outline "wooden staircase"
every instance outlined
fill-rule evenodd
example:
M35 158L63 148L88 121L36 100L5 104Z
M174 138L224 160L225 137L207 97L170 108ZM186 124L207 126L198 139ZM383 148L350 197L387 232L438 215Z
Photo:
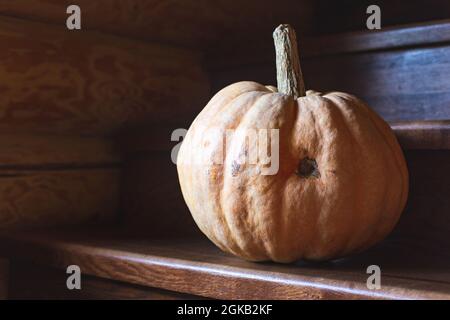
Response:
M12 299L122 299L188 299L207 298L230 299L450 299L450 20L420 21L419 10L412 12L410 19L418 23L386 28L379 32L358 31L318 34L310 28L316 7L313 1L281 1L298 9L271 12L269 20L255 19L255 39L233 36L244 32L253 7L264 13L256 1L248 1L243 8L220 6L221 1L201 4L216 12L217 20L199 10L198 1L184 1L177 12L163 6L155 17L151 0L135 11L125 5L120 16L103 1L80 1L86 19L83 33L68 36L63 27L65 9L59 4L46 4L33 10L21 2L13 2L0 8L0 40L8 41L19 50L0 53L0 69L6 63L5 77L18 77L17 83L33 87L25 76L21 78L13 68L17 52L23 52L27 70L45 70L54 76L40 77L32 97L11 89L2 95L18 94L10 101L0 99L0 111L8 110L12 117L0 119L0 139L5 147L0 152L0 258L0 296ZM362 98L390 123L404 151L410 174L410 193L407 207L393 233L377 246L357 255L327 263L300 262L290 265L246 262L221 252L198 231L182 198L174 165L169 157L175 143L169 138L175 128L186 128L212 94L227 84L241 80L253 80L268 84L276 83L270 24L282 20L306 31L299 44L307 87L322 91L335 90L348 91ZM66 267L77 264L82 272L82 290L68 290L66 286ZM370 264L381 267L381 289L369 289L366 284ZM16 108L37 102L37 111L14 117ZM18 202L11 201L15 189L24 186L30 192ZM94 93L66 98L71 86L84 93L95 87ZM177 24L167 17L179 18L184 24L182 34ZM43 48L42 56L32 59L33 54ZM69 76L56 71L66 66ZM56 113L59 123L51 120ZM132 24L133 13L139 15ZM47 62L59 56L54 64Z

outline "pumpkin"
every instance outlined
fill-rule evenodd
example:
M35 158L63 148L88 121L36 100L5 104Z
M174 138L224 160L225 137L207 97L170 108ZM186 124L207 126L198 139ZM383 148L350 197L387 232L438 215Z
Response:
M408 173L403 154L395 136L388 125L361 100L349 94L340 92L322 93L311 91L305 91L298 56L295 32L287 25L281 25L274 32L276 52L278 89L249 81L235 83L223 89L214 96L192 123L179 150L177 164L180 186L187 205L198 227L213 243L223 250L247 260L289 263L300 259L313 260L328 260L364 250L384 238L395 226L406 203L408 190ZM278 167L275 174L261 174L270 165L261 161L242 161L242 157L256 150L258 144L251 144L245 130L261 130L271 143L278 143ZM233 131L228 140L223 138L229 131ZM278 135L269 135L270 130L277 130ZM200 157L205 161L191 161ZM222 162L214 160L223 158Z

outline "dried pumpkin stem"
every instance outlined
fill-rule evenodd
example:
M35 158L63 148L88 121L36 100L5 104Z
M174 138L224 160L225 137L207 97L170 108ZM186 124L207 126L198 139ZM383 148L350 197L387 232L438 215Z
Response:
M279 92L296 98L301 97L306 95L305 87L301 70L297 46L295 31L290 25L282 24L276 28L273 35L276 53L277 85Z

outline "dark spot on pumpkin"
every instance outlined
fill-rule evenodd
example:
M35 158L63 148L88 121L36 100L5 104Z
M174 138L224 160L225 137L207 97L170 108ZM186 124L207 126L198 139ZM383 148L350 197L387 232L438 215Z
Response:
M240 168L240 164L235 161L233 161L231 166L232 172L231 171L232 175L233 176L237 176L237 175L239 172Z
M311 159L307 157L305 157L300 161L296 174L300 176L300 177L309 178L319 178L320 176L320 172L319 172L317 163L315 159Z

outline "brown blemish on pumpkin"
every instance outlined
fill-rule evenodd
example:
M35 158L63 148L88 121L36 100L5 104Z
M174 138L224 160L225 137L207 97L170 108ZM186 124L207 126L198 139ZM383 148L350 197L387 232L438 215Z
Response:
M305 157L300 161L296 174L304 178L320 178L320 172L319 172L317 163L315 159L311 159L307 157Z

